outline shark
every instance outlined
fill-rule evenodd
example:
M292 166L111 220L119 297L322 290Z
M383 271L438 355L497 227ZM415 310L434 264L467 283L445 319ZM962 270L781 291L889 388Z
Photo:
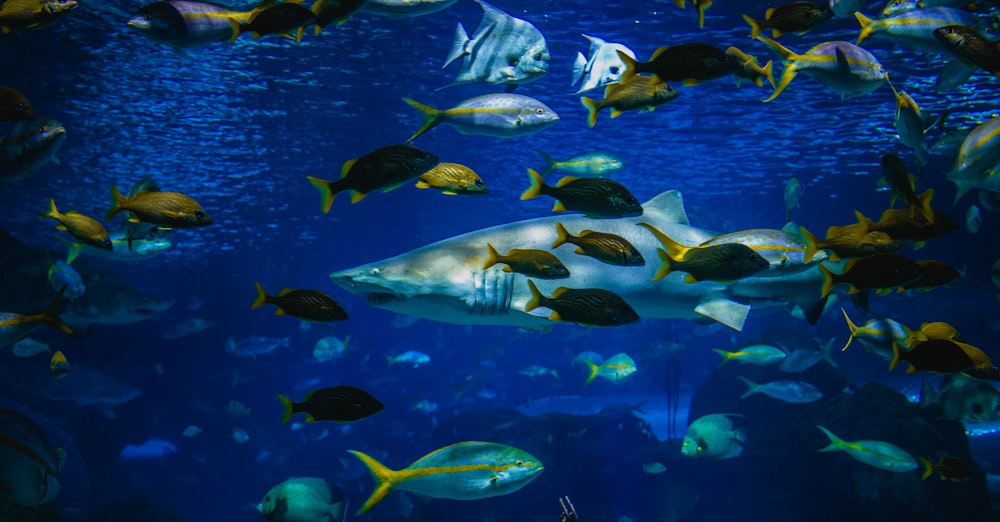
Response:
M526 275L506 271L499 265L484 269L489 244L502 253L514 248L551 250L569 270L569 278L554 280L531 279L543 295L551 295L558 287L607 289L621 296L643 319L666 318L691 320L706 323L715 321L740 332L752 307L796 305L810 323L816 323L826 304L821 292L823 278L818 261L792 273L773 266L752 277L726 283L707 281L686 284L683 273L675 272L658 281L651 281L658 271L661 244L653 232L637 223L648 223L667 236L685 245L699 245L719 235L690 225L680 191L669 190L644 203L642 216L612 219L595 219L573 214L542 217L493 226L438 241L394 257L330 273L333 282L348 291L365 297L369 305L399 313L453 324L472 325L505 325L545 332L555 324L543 307L526 313L525 308L532 296ZM572 244L550 249L557 236L557 222L576 235L586 229L619 235L633 244L647 261L641 266L614 266L574 252Z

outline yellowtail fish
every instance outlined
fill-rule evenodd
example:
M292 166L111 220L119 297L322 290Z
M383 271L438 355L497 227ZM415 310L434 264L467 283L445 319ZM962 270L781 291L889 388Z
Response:
M748 387L747 391L740 395L741 400L757 393L761 393L768 396L785 402L794 404L815 402L824 396L818 388L807 382L791 380L780 380L763 383L756 383L742 376L738 376Z
M602 152L591 152L578 155L563 161L558 161L544 152L536 149L546 162L546 167L540 173L543 177L557 170L565 171L576 175L603 176L616 172L623 167L622 161L613 155Z
M0 86L0 121L22 121L35 119L35 115L30 104L23 94L13 88L4 86Z
M855 339L860 340L867 350L888 360L892 358L893 345L898 345L908 350L916 340L915 331L904 325L894 320L886 318L878 319L871 319L860 326L854 324L844 309L842 311L851 334L841 351L845 351Z
M824 432L830 441L829 445L819 450L821 452L844 451L852 458L867 465L888 471L904 473L918 468L917 461L906 451L888 442L875 440L861 440L850 442L843 440L824 427L818 425L817 427Z
M184 49L199 47L228 40L232 34L230 18L245 24L251 12L234 11L211 3L183 0L165 0L151 3L140 8L137 15L131 18L127 23L128 27L145 37L156 42L167 45L182 53Z
M891 87L896 98L897 109L894 121L894 125L897 131L899 139L906 146L914 150L920 165L926 165L929 160L929 152L924 143L925 123L919 106L908 93L897 91L890 82Z
M744 14L743 18L751 27L751 38L756 39L763 30L771 29L773 38L778 38L786 32L796 32L801 36L813 27L831 18L834 14L830 7L819 3L803 1L794 1L778 7L766 9L764 21L756 20Z
M547 195L559 200L553 207L553 212L578 211L591 218L608 218L631 217L642 215L643 211L641 204L621 183L605 178L579 178L568 176L560 179L554 186L546 185L541 176L535 170L528 168L531 185L521 195L521 200L532 199L541 195Z
M1000 162L1000 117L995 117L973 128L963 141L952 165L945 176L957 186L955 203L970 190L979 187L990 179L996 180L1000 179L994 175L996 165Z
M960 9L945 7L930 7L909 10L873 20L859 12L854 13L861 27L857 43L859 45L869 37L885 38L905 47L939 53L947 53L947 50L934 35L934 31L942 26L961 25L974 25L977 21L973 14Z
M110 220L121 211L128 211L134 214L130 221L135 222L139 221L171 228L188 228L210 225L213 221L197 201L187 195L177 192L146 191L139 193L133 197L123 196L116 185L112 185L112 203L107 213L106 219Z
M111 240L105 228L96 220L73 210L68 211L64 214L58 211L53 199L50 198L48 211L39 215L38 218L55 218L59 223L56 228L66 232L82 242L92 246L108 250L112 249Z
M650 73L657 84L675 81L690 86L736 73L742 66L734 56L728 54L723 50L708 44L695 42L661 47L656 50L647 62L641 62L619 51L618 56L627 65L620 82L624 83L641 73Z
M61 378L66 376L69 370L69 363L62 351L56 351L52 356L50 360L50 373L53 378Z
M341 179L333 182L309 176L307 177L311 184L321 192L323 212L328 213L335 197L340 192L347 190L352 192L352 204L361 201L368 193L380 189L386 192L394 189L409 181L426 173L439 163L438 156L407 144L397 144L379 148L361 157L345 162L341 170Z
M764 43L785 62L785 69L775 91L763 102L770 102L782 93L799 71L806 73L818 81L840 93L842 99L871 92L883 84L887 78L885 69L874 55L859 46L843 41L834 41L822 43L813 47L802 55L797 54L771 39L762 36L757 39Z
M559 116L545 104L531 97L510 93L495 93L470 98L451 108L443 110L436 109L409 98L402 98L405 102L420 111L424 117L423 125L405 142L409 142L441 123L450 125L463 134L485 135L504 138L525 135L543 130L558 120Z
M641 113L654 110L658 106L676 99L680 93L665 83L655 83L651 76L639 75L627 80L606 86L603 99L597 101L585 96L581 98L581 102L588 111L588 124L592 129L596 124L597 116L600 111L606 108L611 108L611 118L616 118L628 110L637 110Z
M433 168L421 175L415 186L422 189L433 188L440 190L447 195L472 195L488 193L488 188L478 174L470 168L461 164L441 162Z
M422 457L404 469L396 471L388 468L363 452L352 450L348 452L360 459L368 468L376 482L376 488L356 514L357 517L368 511L394 490L408 491L432 498L445 498L461 500L472 500L508 494L520 489L538 476L545 468L537 458L518 448L490 442L466 441L441 448Z
M253 40L265 35L274 34L294 39L299 43L301 39L301 32L297 30L311 23L316 19L316 14L311 10L299 4L302 0L264 0L251 11L245 23L235 18L230 18L229 22L232 29L232 35L229 42L233 43L242 33L250 32Z
M306 422L331 421L344 423L357 421L368 417L383 410L385 406L380 401L364 390L353 386L341 385L309 391L301 403L295 402L281 394L276 394L283 405L284 411L282 418L283 425L296 413L306 413Z
M23 314L12 312L0 312L0 347L8 346L26 337L33 331L43 325L52 327L69 334L73 334L73 330L59 319L59 307L63 294L61 289L47 307L41 312L34 314Z
M782 229L749 229L720 235L699 245L699 247L711 247L717 245L733 243L741 244L748 247L766 260L770 264L765 270L755 275L763 277L784 275L800 272L809 268L812 263L824 260L823 256L817 258L813 255L807 261L808 244L802 236L798 227L794 223L790 223Z
M601 364L597 364L586 359L584 360L588 366L589 372L585 385L589 385L593 380L599 377L614 383L620 383L628 380L634 375L637 370L635 362L630 356L624 353L620 353L610 357Z
M22 28L35 29L51 24L76 9L80 5L74 0L7 0L0 5L0 32L6 34L13 30Z
M740 86L741 80L745 79L750 81L759 87L763 87L763 82L765 78L773 88L775 84L773 73L773 63L770 59L762 68L755 57L748 55L736 47L728 47L725 52L727 56L735 59L740 67L734 72L737 86Z
M543 279L560 279L569 277L570 273L567 267L554 255L546 251L537 249L512 249L505 255L501 255L491 244L487 243L488 255L483 266L484 270L499 263L505 264L504 271L521 273L528 276Z
M256 309L266 304L272 304L278 307L276 315L290 315L307 321L328 322L347 320L347 313L335 300L326 294L317 290L284 288L275 297L266 293L260 283L255 282L258 294L250 309Z
M777 364L783 361L787 355L786 352L775 346L762 344L757 344L744 347L738 350L730 352L720 349L712 349L723 358L719 365L720 366L730 361L734 360L741 363L762 366Z
M574 253L589 256L608 264L623 266L645 266L645 261L641 254L629 241L619 235L588 230L582 230L578 236L571 235L563 224L556 222L557 237L550 248L554 249L566 243L578 246Z
M685 246L675 241L649 223L636 223L652 232L667 250L657 249L661 258L661 267L651 280L655 281L665 277L674 271L686 272L685 282L692 283L703 281L712 281L727 282L745 278L769 268L770 263L762 256L749 247L739 243L721 243L708 246Z
M529 279L528 284L532 296L525 306L525 313L540 307L548 308L554 311L548 316L548 320L574 322L588 326L617 326L637 322L640 318L633 308L618 295L610 291L596 288L574 289L563 287L557 288L550 297L543 296L533 282Z

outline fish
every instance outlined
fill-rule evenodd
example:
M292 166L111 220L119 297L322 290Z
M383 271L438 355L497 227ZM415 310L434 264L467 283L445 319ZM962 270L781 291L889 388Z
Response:
M946 174L947 179L953 182L957 189L954 201L956 204L969 191L976 188L987 188L1000 179L994 173L1000 160L1000 117L996 117L980 124L967 134L961 144L950 169Z
M489 192L487 186L477 173L470 168L461 164L442 162L420 176L415 186L422 189L429 188L435 188L441 190L444 195L470 195L485 194Z
M952 373L944 376L940 389L935 391L930 384L922 387L920 404L937 403L941 405L945 417L967 424L986 423L1000 421L1000 391L994 384L959 373Z
M734 243L743 245L749 248L766 260L769 265L763 270L755 274L761 277L769 277L789 274L806 270L818 262L826 260L826 256L812 254L808 251L809 246L800 232L800 228L794 223L790 222L780 230L774 229L748 229L719 235L697 246L702 247L712 247L718 245Z
M761 36L757 39L764 43L778 56L783 60L785 67L781 78L773 93L764 102L771 102L780 95L800 71L805 73L830 88L840 93L842 99L872 92L886 82L887 76L885 69L875 56L863 48L845 41L832 41L819 44L811 48L802 55L797 54L769 38Z
M296 413L306 413L306 422L326 421L345 422L354 422L371 416L383 410L384 404L364 390L353 386L341 385L314 390L308 392L301 403L294 402L281 394L276 394L284 407L282 419L283 425Z
M345 23L352 15L360 10L370 0L315 0L310 10L315 14L315 27L314 34L318 35L327 26L334 22L338 25ZM301 40L305 27L298 27L296 35L296 42L302 41Z
M56 351L52 356L50 360L50 373L53 378L64 378L69 371L69 364L65 355L60 351Z
M60 260L56 260L50 264L47 276L47 280L52 288L57 291L64 288L63 296L69 299L76 299L84 294L86 287L79 273L66 262Z
M804 192L804 189L801 183L798 179L793 177L787 181L784 190L784 202L786 210L786 222L791 222L792 209L799 207L799 202Z
M590 230L582 230L577 237L569 233L565 226L557 222L556 227L557 235L556 240L552 243L551 248L555 249L564 244L571 244L577 246L574 252L581 255L585 255L607 264L622 266L645 266L645 260L636 248L626 239L618 235Z
M945 285L960 278L964 278L964 274L947 264L936 260L917 260L916 263L920 269L921 275L915 280L905 284L899 287L899 291L914 290L926 291L936 287Z
M895 445L888 442L876 440L861 440L849 442L843 440L821 425L816 425L831 440L829 445L819 450L821 452L844 451L853 459L873 467L892 472L903 473L918 469L918 463L909 453Z
M109 250L113 248L107 231L99 222L90 217L72 210L60 214L53 200L49 198L49 211L39 214L39 218L50 218L55 219L60 223L55 228L67 232L75 238L88 245Z
M64 289L60 290L44 310L33 314L23 314L12 312L0 312L0 348L13 344L23 339L42 326L49 326L71 335L75 332L60 319L59 311Z
M98 368L76 364L72 372L59 379L46 378L35 386L37 393L45 399L56 401L66 401L74 403L78 407L85 407L92 406L100 410L111 419L115 417L114 408L144 395L143 390L134 387L124 382L118 378Z
M437 411L438 407L437 403L423 399L414 404L411 410L416 411L420 411L429 414Z
M765 13L765 19L760 21L744 14L743 18L751 27L751 38L756 39L763 30L771 29L773 38L778 38L785 32L796 32L800 35L805 34L808 30L833 17L834 13L829 5L806 1L793 1L775 8L768 8Z
M648 462L642 464L642 470L644 473L654 475L663 473L667 471L667 469L665 465L659 462Z
M511 93L496 93L482 95L467 99L452 108L439 110L407 97L402 100L417 110L425 117L422 126L405 141L408 143L432 128L442 123L450 125L462 134L490 136L504 138L526 135L541 131L559 120L558 114L539 100L527 96Z
M12 344L12 351L16 356L24 358L35 356L43 352L48 353L50 352L49 345L38 341L30 337L26 337Z
M925 130L924 118L919 106L910 95L903 91L897 91L894 85L890 82L889 84L895 96L897 109L894 120L894 124L900 141L915 152L918 164L925 165L929 162L930 153L924 144Z
M206 330L217 325L215 321L197 317L191 317L185 319L174 325L163 333L162 337L166 339L177 339L189 336Z
M275 350L282 347L290 348L289 338L273 338L258 336L252 336L236 341L233 337L228 337L225 348L226 352L237 357L244 357L255 358L260 355L270 354Z
M483 266L484 270L489 268L499 263L505 264L504 271L520 273L530 277L545 279L560 279L570 277L570 272L556 256L544 250L532 249L513 249L504 255L499 254L491 244L487 243L488 254Z
M849 225L830 227L827 231L826 238L821 240L815 237L807 228L799 226L799 230L806 245L805 260L812 261L817 253L823 251L829 251L828 258L833 261L849 258L858 258L891 253L898 251L905 245L904 241L895 239L885 232L871 230L868 222L860 222Z
M0 409L0 459L4 464L0 469L0 483L4 484L0 499L5 504L26 507L42 506L53 501L61 490L62 482L61 472L68 454L63 448L54 446L39 425L27 415L10 409Z
M514 86L535 81L548 72L550 56L545 38L537 28L527 21L513 17L482 0L476 0L483 9L483 17L471 40L462 25L458 23L452 45L442 69L462 57L461 67L451 86L475 83L483 83Z
M934 212L930 205L930 197L922 200L915 192L916 177L906 167L902 160L894 153L890 152L883 155L879 160L883 175L879 182L879 186L888 186L892 193L892 198L889 206L894 206L896 199L900 199L906 207L920 213L924 219L930 222L934 219Z
M800 373L814 366L821 361L825 361L836 368L837 364L830 356L830 349L834 340L833 338L819 350L808 348L801 348L791 351L784 359L779 366L779 370L789 373Z
M586 387L598 377L613 383L619 383L624 382L632 378L637 370L635 362L630 356L624 353L619 353L610 357L605 361L599 364L587 359L583 359L588 368L588 375L585 385Z
M545 467L537 458L518 448L491 442L465 441L440 448L422 457L402 470L397 471L389 469L365 453L355 450L348 451L361 460L369 470L377 483L374 491L354 516L360 516L368 511L394 490L408 491L432 498L445 498L461 500L473 500L508 494L521 489L541 474Z
M974 28L970 27L971 23L961 23L959 24L939 26L933 30L933 36L941 45L967 65L983 69L995 76L1000 76L1000 50L995 42L985 37Z
M539 173L543 177L557 170L568 172L575 175L603 177L614 173L622 169L624 165L620 159L610 154L602 152L590 152L577 155L563 161L558 161L544 152L536 149L546 162L546 167Z
M552 210L555 212L576 211L592 218L610 218L641 216L643 212L642 206L625 186L615 181L605 178L580 178L569 176L563 177L553 186L547 185L537 172L529 168L528 173L532 184L521 195L520 200L532 199L541 195L551 196L557 200Z
M935 35L936 30L944 26L960 25L967 26L975 25L976 21L975 15L964 10L947 7L926 7L906 11L876 19L872 19L859 12L854 13L861 27L857 43L859 45L870 37L884 38L908 48L946 54L948 50Z
M739 457L742 453L747 440L746 429L734 425L731 417L743 417L736 414L711 414L697 418L689 424L682 442L681 453L687 457L697 459L729 459Z
M746 53L735 47L731 46L725 50L726 55L737 62L738 67L734 73L737 87L741 86L741 80L746 79L750 81L759 87L763 87L765 78L773 88L775 84L773 73L773 62L769 60L762 68L756 58Z
M0 86L0 121L6 122L31 120L36 118L30 103L24 95L14 88L5 86Z
M373 14L390 18L404 18L422 16L443 10L454 4L458 0L368 0L362 4L360 11L366 13Z
M841 351L845 351L855 339L860 340L867 350L888 360L892 359L893 346L898 345L908 350L917 339L915 331L903 324L888 318L872 319L859 326L854 324L843 308L841 309L850 332L850 336Z
M131 212L133 216L129 221L147 223L169 228L190 228L210 225L212 220L199 203L191 197L179 192L157 191L143 191L131 197L123 196L117 186L112 184L111 188L112 202L106 215L106 220L111 220L114 216L123 211Z
M744 347L732 352L719 349L712 350L722 356L723 358L719 365L720 366L730 361L734 360L741 363L762 366L772 365L780 363L785 359L787 355L785 351L775 346L763 344L757 344Z
M178 52L229 40L233 32L230 22L231 18L240 23L247 23L251 11L235 11L213 3L184 0L165 0L150 3L141 7L136 15L128 19L127 26L141 35L155 42L169 46Z
M884 7L881 16L886 17L892 15L897 14L920 7L921 0L889 0Z
M971 466L962 458L955 456L941 456L936 464L923 457L918 457L924 469L921 476L921 480L925 480L935 473L939 474L941 480L949 480L955 482L961 482L971 479L975 474Z
M71 301L68 308L63 314L64 320L70 325L84 329L93 324L126 324L153 319L157 313L165 311L173 306L174 301L150 295L119 281L103 278L90 285L86 294L79 299Z
M315 477L296 477L282 482L270 488L259 505L261 514L270 522L343 522L348 502L344 497L336 500L330 486L324 479Z
M823 393L813 385L807 382L792 380L779 380L758 384L742 376L738 376L749 388L741 395L740 400L757 393L761 393L784 402L793 404L814 402L823 397Z
M389 191L429 171L439 163L438 157L430 153L408 144L398 144L382 147L360 157L345 162L341 170L341 180L330 181L308 176L309 182L321 192L323 213L328 213L337 194L348 189L352 194L352 203L360 202L368 193L378 189Z
M447 323L505 325L529 329L549 329L553 324L545 318L522 312L531 294L524 275L497 270L481 270L488 242L501 250L513 248L548 248L556 238L556 221L574 231L597 226L603 231L624 237L645 256L653 253L660 244L656 238L635 225L641 219L685 244L699 244L716 237L717 233L690 226L679 191L667 191L644 203L642 217L603 220L597 225L592 219L571 215L551 216L507 223L469 232L423 246L396 256L334 271L329 275L335 284L366 299L369 305L400 313ZM737 330L742 329L750 309L791 301L804 311L809 321L817 320L825 304L820 295L822 276L817 266L795 273L773 277L745 278L726 285L704 282L697 285L679 284L668 279L652 286L648 281L657 272L653 265L624 269L577 256L560 259L573 274L570 280L577 287L612 288L643 317L717 321ZM538 281L539 288L549 293L557 286L554 282Z
M557 371L540 365L530 365L519 370L518 374L533 378L532 379L545 376L550 375L558 379L559 376Z
M602 87L606 85L619 82L625 65L618 56L617 52L621 52L635 59L635 53L624 44L608 42L600 38L583 34L582 36L590 42L589 59L580 52L577 53L573 68L571 86L581 82L580 88L573 94L578 94Z
M347 320L347 313L335 300L326 294L317 290L284 288L275 296L268 295L260 284L255 282L258 295L251 305L251 309L256 309L266 304L274 304L277 308L276 315L290 315L306 321L331 322Z
M704 21L705 17L704 14L707 9L713 5L713 0L689 0L694 8L695 8L698 19L699 28L704 30ZM686 4L685 0L674 0L675 4L682 9L686 8Z
M387 362L390 367L400 363L410 365L414 368L416 368L423 364L430 363L430 356L422 352L410 350L395 356L387 356Z
M686 246L674 240L648 223L642 222L637 224L653 233L667 250L657 249L661 259L661 266L652 279L654 281L665 277L674 271L685 272L689 274L683 279L687 283L706 281L727 282L751 276L768 268L770 264L766 259L751 248L740 243L723 243L706 246Z
M124 459L157 459L166 457L178 451L176 446L172 443L166 440L158 438L151 438L140 444L127 444L118 455Z
M893 344L893 357L888 368L891 372L902 360L911 364L908 373L920 371L925 371L937 373L953 373L962 372L977 377L995 379L998 373L998 369L987 354L977 347L961 342L948 339L932 339L927 341L915 342L908 351L901 350L898 344Z
M836 17L845 17L850 16L864 6L867 0L829 0L830 7ZM889 4L892 4L894 0L890 0Z
M0 140L0 183L22 180L34 174L43 166L52 161L57 163L55 156L66 137L66 130L60 122L48 117L41 117L31 120L16 122Z
M975 205L971 205L967 210L965 220L966 230L971 234L977 234L981 228L982 222L982 215L979 207Z
M134 261L153 258L163 253L172 246L172 242L165 237L160 236L143 239L132 239L120 232L108 234L113 248L107 249L69 240L62 237L58 238L68 250L68 259L74 259L81 254L86 254L90 256L120 261Z
M299 4L304 0L263 0L248 14L245 23L236 18L230 18L229 22L232 32L230 43L234 43L241 34L250 33L254 40L269 34L275 34L293 39L300 44L302 32L298 30L312 23L317 19L317 13Z
M621 52L617 54L626 66L621 79L621 83L626 83L640 73L648 73L652 75L654 84L676 81L688 86L715 79L735 73L741 69L741 64L734 55L728 54L723 50L708 44L696 42L658 48L647 62L641 62Z
M525 305L524 312L528 313L538 307L549 308L553 312L547 316L550 321L563 321L574 322L588 326L618 326L637 322L639 317L636 311L623 299L613 292L598 288L585 288L573 289L559 286L549 297L543 296L533 282L529 279L528 284L532 297Z
M656 107L672 101L679 96L679 92L665 83L655 83L651 76L638 75L628 80L606 86L603 99L597 101L585 96L581 98L581 102L588 111L588 124L592 129L596 124L597 116L600 111L606 108L611 108L611 118L616 118L628 110L639 110L640 113L652 111Z
M0 33L6 34L18 29L36 29L50 25L64 17L80 6L76 0L7 0L0 5Z
M881 290L889 290L901 287L918 279L921 275L920 266L914 261L904 256L897 254L880 254L873 256L849 260L844 266L844 272L839 274L833 272L821 264L820 268L824 275L823 295L827 295L837 284L849 284L849 293L854 294L862 290L872 289Z
M316 360L322 362L326 362L350 356L349 344L351 336L349 335L342 341L338 338L330 336L322 338L316 342L313 351L313 355Z
M928 240L945 234L958 228L957 224L946 215L932 208L933 220L924 219L920 212L914 212L909 209L888 209L884 211L877 222L873 222L858 211L855 211L855 215L859 222L870 231L886 233L895 240L907 240L914 241L917 248L921 246ZM929 205L929 201L933 195L933 189L929 189L919 196L922 206Z

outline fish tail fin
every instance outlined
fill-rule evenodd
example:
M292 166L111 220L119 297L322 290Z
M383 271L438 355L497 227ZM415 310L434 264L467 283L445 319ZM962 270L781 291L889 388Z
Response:
M551 248L554 249L568 242L570 236L567 229L559 222L557 222L556 225L557 236L556 240L552 243Z
M921 476L921 480L925 480L933 474L934 470L933 463L927 459L923 457L918 457L920 461L924 468Z
M240 23L236 20L232 18L229 18L228 21L232 31L232 35L230 39L230 44L234 43L240 34L242 34L242 27Z
M817 242L817 238L803 226L799 226L799 230L802 238L806 245L806 249L804 255L804 263L808 264L816 254L818 251Z
M858 10L854 14L859 23L861 28L856 44L859 45L865 40L872 35L874 31L872 27L873 20L863 14Z
M354 450L348 450L348 452L360 459L366 465L376 482L376 487L372 493L362 506L354 515L359 516L365 513L382 500L392 491L394 485L395 471L389 469L370 456L362 452Z
M529 177L531 182L529 188L524 191L520 197L521 200L525 200L532 199L542 194L542 191L544 184L542 177L534 170L529 168L528 171Z
M334 190L334 184L339 182L332 182L311 176L307 176L308 180L314 187L320 191L322 200L321 205L324 213L328 213L330 210L335 197L338 191Z
M918 196L919 210L922 215L927 222L932 224L935 222L934 213L931 203L934 193L934 189L927 189L925 192Z
M555 159L544 152L536 148L536 152L540 154L546 162L546 166L540 174L543 177L556 170L558 162Z
M683 259L684 257L690 249L690 248L677 242L653 226L647 223L636 223L651 231L665 248L670 257L676 259Z
M451 63L464 55L468 54L466 47L470 39L461 23L458 23L452 45L442 69L446 67Z
M762 101L769 102L778 97L788 85L793 80L797 73L797 68L794 63L799 57L798 55L793 52L772 39L762 36L758 36L757 40L761 41L767 46L786 63L782 76L773 93L767 98Z
M543 297L535 284L530 280L528 280L529 289L531 293L531 297L528 302L525 306L525 312L529 312L540 306L542 301Z
M277 397L281 402L283 406L283 413L281 423L284 424L290 419L294 412L294 405L293 401L292 401L282 394L278 392Z
M617 55L625 66L625 69L622 74L619 82L622 86L626 84L639 73L638 68L638 63L636 59L620 50L616 50Z
M424 119L423 123L419 129L410 137L405 142L409 142L435 126L439 123L444 111L436 109L416 101L410 98L403 98L403 101L415 108L423 115Z
M121 206L124 201L124 198L116 185L112 184L111 187L111 192L112 200L111 205L106 215L106 220L111 220L121 210Z
M759 391L759 384L756 383L742 376L737 377L744 382L748 387L747 391L742 394L739 398L742 399L754 394Z
M846 343L840 351L846 351L846 350L856 337L858 331L858 327L853 323L848 315L845 310L841 308L843 314L850 332L849 338Z
M73 243L66 243L67 249L67 255L66 262L69 266L77 258L83 249L83 245L79 243L71 242Z
M585 359L584 361L587 365L589 374L587 379L584 386L588 386L596 377L598 373L599 369L598 365L589 360Z
M705 0L695 5L698 17L699 25L699 29L704 29L704 22L705 18L704 14L706 10L712 6L712 0Z
M892 350L893 354L889 366L889 371L892 371L898 365L901 360L901 352L900 347L898 343L894 341L892 344Z
M718 367L722 366L733 358L733 354L724 350L720 349L713 349L713 351L717 353L723 357L722 361L716 366Z
M660 280L670 274L673 269L672 266L672 260L669 254L663 248L656 248L661 260L661 265L651 280L652 281Z
M60 215L53 198L50 198L49 201L48 210L38 215L39 218L53 218L58 219Z
M748 15L744 14L742 16L745 21L749 24L751 29L751 33L750 37L753 39L757 39L761 32L760 22L756 20Z
M827 452L840 450L844 444L843 440L837 436L821 425L817 425L817 427L824 432L830 441L829 445L817 451L823 452Z
M65 284L46 308L46 309L39 314L40 319L44 324L57 329L72 336L75 332L67 325L63 322L59 316L59 309L62 297L66 288Z
M268 296L262 286L259 282L255 282L256 289L258 293L256 298L253 302L251 306L251 310L257 309L265 304Z
M769 60L761 69L761 73L765 76L772 88L775 88L775 81L773 71L773 61Z
M484 270L500 262L501 262L501 256L493 246L493 245L487 242L487 258L484 264L483 268Z
M303 35L304 35L305 27L299 27L296 31L295 36L294 38L297 45L301 42Z
M599 110L597 102L589 97L584 96L580 98L582 104L588 111L588 127L593 128L596 124L597 118Z
M819 263L819 267L822 273L823 278L823 282L821 290L821 297L826 297L829 295L836 283L835 280L835 274L823 265Z

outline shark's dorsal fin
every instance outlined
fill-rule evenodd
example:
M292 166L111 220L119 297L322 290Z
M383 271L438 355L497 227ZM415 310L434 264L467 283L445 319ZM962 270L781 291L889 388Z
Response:
M685 210L681 193L677 190L669 190L654 197L643 204L644 213L655 213L672 222L686 225L690 224Z

